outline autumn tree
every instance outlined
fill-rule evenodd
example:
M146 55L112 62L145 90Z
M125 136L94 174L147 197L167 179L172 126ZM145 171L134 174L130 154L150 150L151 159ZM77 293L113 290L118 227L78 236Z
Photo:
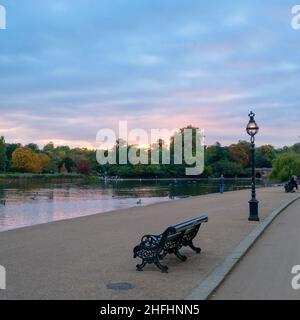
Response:
M45 154L39 153L37 154L33 152L30 148L24 148L20 147L22 148L18 148L13 152L12 157L12 169L21 172L35 173L39 173L43 172L44 168L46 168L50 160L50 158Z
M34 173L41 173L45 171L50 161L50 160L49 156L43 153L38 153L33 155L34 165Z
M241 164L242 164L243 167L247 167L250 165L249 156L249 143L245 141L239 141L238 144L234 144L230 145L228 149L230 158Z
M77 173L86 175L87 176L91 174L91 169L90 165L88 161L84 159L80 159L76 161L76 169Z
M33 172L34 170L34 163L33 155L34 155L31 149L20 147L22 148L18 148L13 152L12 157L12 169L21 172Z

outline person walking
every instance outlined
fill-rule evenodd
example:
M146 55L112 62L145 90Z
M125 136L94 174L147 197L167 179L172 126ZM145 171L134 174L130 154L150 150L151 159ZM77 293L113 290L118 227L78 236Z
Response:
M224 175L222 173L219 179L219 185L220 193L223 194L225 189Z

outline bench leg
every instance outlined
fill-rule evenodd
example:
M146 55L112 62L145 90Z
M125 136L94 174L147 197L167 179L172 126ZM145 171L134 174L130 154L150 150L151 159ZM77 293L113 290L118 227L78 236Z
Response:
M186 261L187 259L187 257L183 255L182 256L178 249L176 250L175 250L174 254L182 261Z
M167 273L168 271L168 267L163 265L159 262L159 258L155 258L154 260L154 264L162 271L160 272Z
M201 248L197 247L194 246L193 242L190 242L189 245L190 248L194 251L199 254L201 252Z
M137 271L143 271L143 269L147 263L144 259L141 264L137 264L136 267Z

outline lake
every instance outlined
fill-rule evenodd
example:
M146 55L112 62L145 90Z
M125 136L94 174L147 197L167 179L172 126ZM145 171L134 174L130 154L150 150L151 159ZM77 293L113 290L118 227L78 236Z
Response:
M26 181L15 183L0 182L0 232L44 223L101 213L124 208L147 205L158 202L169 201L183 197L194 196L218 192L218 180L196 180L184 181L180 180L126 181L111 181L87 184L78 182L52 183ZM228 191L250 188L250 179L225 180L225 190Z

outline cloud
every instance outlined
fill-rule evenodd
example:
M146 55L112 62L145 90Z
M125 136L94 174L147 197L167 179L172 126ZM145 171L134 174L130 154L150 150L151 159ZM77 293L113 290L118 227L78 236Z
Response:
M26 0L17 3L6 0L2 0L8 15L8 29L0 33L0 134L5 135L8 141L33 142L43 143L49 140L76 145L94 146L96 131L106 126L116 127L119 119L129 119L132 126L143 126L147 128L165 127L170 129L191 124L206 129L207 142L230 143L245 138L244 129L249 109L254 108L262 129L257 143L290 144L297 141L299 133L289 124L299 122L299 49L299 33L290 27L290 10L294 1L250 1L221 3L217 1L170 1L79 0L75 1L67 0ZM284 128L279 133L277 127Z

